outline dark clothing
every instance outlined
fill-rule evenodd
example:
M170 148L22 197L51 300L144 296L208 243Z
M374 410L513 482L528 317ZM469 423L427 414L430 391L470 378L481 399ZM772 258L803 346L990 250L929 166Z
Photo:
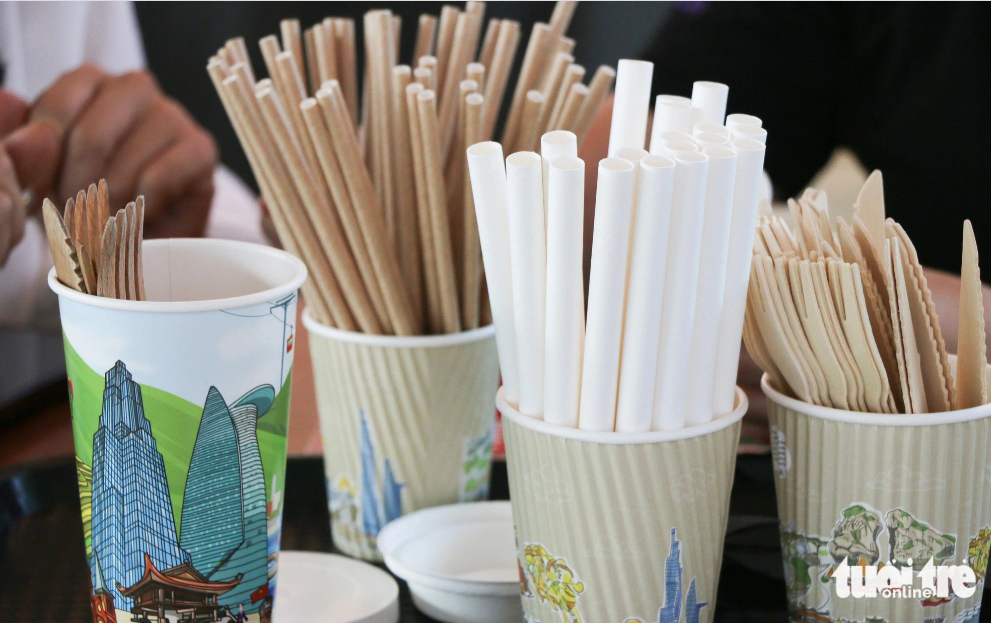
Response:
M835 146L851 148L868 169L880 169L884 177L886 212L906 228L926 265L959 273L963 219L972 219L982 256L991 258L991 211L989 204L991 165L991 5L984 3L879 3L695 3L680 3L645 58L655 63L654 92L689 95L694 80L714 80L730 85L728 113L742 112L760 117L768 131L766 166L779 199L800 194L803 187L826 162Z

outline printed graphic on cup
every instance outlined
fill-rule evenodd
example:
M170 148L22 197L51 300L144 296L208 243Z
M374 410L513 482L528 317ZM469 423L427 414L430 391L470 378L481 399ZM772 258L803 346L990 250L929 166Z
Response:
M93 584L92 609L95 622L130 621L132 617L209 620L269 622L274 600L280 537L294 343L296 293L277 300L229 310L182 313L146 313L92 306L63 298L60 302L86 549Z

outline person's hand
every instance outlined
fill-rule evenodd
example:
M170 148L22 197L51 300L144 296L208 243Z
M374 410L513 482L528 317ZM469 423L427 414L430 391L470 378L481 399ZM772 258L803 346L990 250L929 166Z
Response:
M28 104L10 92L0 90L0 267L4 264L11 251L18 243L23 235L29 205L24 199L31 196L35 189L37 181L36 172L46 169L58 156L57 132L49 123L41 122L25 125L28 115Z
M41 172L43 192L62 202L101 178L107 179L112 210L117 210L140 194L145 196L146 237L174 237L203 235L213 194L213 173L218 161L218 151L213 139L178 103L164 95L151 75L146 70L111 76L89 63L61 77L31 106L29 121L47 120L60 130L61 159L59 163Z

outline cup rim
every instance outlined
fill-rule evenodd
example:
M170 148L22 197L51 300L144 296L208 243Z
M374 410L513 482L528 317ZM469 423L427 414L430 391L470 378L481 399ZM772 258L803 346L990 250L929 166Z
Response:
M215 311L245 307L280 298L299 289L307 277L307 268L299 258L285 251L260 244L234 240L207 238L167 238L143 241L144 247L153 247L169 245L190 246L204 245L233 247L248 251L286 260L296 265L296 271L292 278L284 284L261 291L241 296L193 301L140 301L116 299L79 292L63 284L58 280L55 267L51 268L48 274L48 285L60 298L64 298L89 306L116 310L152 313L181 313Z
M846 423L880 426L905 427L917 427L959 423L982 419L991 416L991 403L970 408L939 413L921 414L886 414L864 413L814 405L785 395L771 386L768 375L764 373L761 379L761 389L770 401L804 415L812 417Z
M406 349L423 348L437 348L462 345L481 341L494 336L496 328L492 324L478 328L451 334L406 336L384 335L371 334L349 331L328 326L319 322L313 318L307 306L302 312L302 320L305 327L310 332L335 341L350 343L366 346Z
M496 393L496 406L502 415L517 424L533 431L557 437L603 444L620 445L649 444L676 441L707 435L729 427L742 419L748 408L748 399L742 389L736 386L736 405L733 411L723 416L705 423L671 430L640 432L636 433L591 431L551 424L523 414L514 408L506 401L503 386Z

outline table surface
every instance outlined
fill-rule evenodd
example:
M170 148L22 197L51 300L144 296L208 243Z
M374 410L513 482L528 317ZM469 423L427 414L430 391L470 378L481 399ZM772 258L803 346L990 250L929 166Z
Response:
M60 459L27 468L0 469L0 621L7 623L89 622L89 575L84 553L75 470L71 461ZM731 518L717 602L716 621L720 623L775 623L787 621L774 504L773 482L769 460L764 457L739 457L731 511ZM282 549L333 552L320 458L290 458L287 471L282 537ZM434 621L414 609L405 583L400 580L402 623L417 623ZM508 486L504 462L495 462L491 491L494 499L508 499Z

